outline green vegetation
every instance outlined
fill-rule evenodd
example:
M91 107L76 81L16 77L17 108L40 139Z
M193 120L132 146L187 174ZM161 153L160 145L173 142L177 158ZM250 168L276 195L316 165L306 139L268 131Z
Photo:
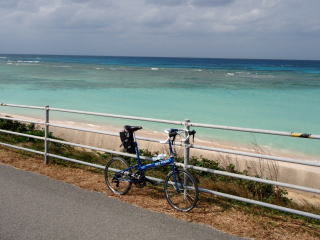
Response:
M302 206L296 204L287 197L287 191L279 187L267 184L224 176L209 173L190 170L197 179L200 187L235 195L256 200L315 213L320 214L320 208L309 204ZM88 151L70 146L51 142L49 145L49 151L50 153L87 162L105 165L107 161L114 156L111 154L92 151ZM301 218L310 223L315 223L319 224L319 221L285 213L261 207L252 207L252 205L241 202L219 198L215 198L205 194L200 200L205 202L219 204L226 207L239 207L251 213L255 212L259 214L263 213L268 215L276 213L285 216L291 215L295 218ZM0 120L0 129L8 130L38 136L44 136L44 130L38 128L33 124L26 124L15 121L5 120ZM43 141L32 138L0 133L0 141L20 146L31 148L39 151L43 151ZM240 174L248 175L248 171L237 171L234 165L230 164L225 167L220 166L219 161L210 159L193 157L189 160L191 165ZM71 167L82 168L91 171L102 173L102 170L89 167L53 158L50 158L50 163ZM168 167L152 169L148 171L148 175L153 177L164 178L171 169ZM152 153L147 150L141 150L141 155L151 157L158 153ZM124 157L131 165L135 164L135 159ZM182 158L177 157L177 162L183 162ZM50 138L56 138L50 133ZM32 154L23 152L21 154ZM258 175L255 177L262 177Z
M0 119L0 129L12 131L31 135L40 136L44 136L44 131L42 130L36 129L34 124L27 124L21 123L17 121L12 121L8 120ZM11 135L9 134L1 134L0 137L1 140L5 140L9 143L17 143L30 142L34 143L43 142L40 140L36 139L27 137ZM50 137L52 137L52 134L50 134Z

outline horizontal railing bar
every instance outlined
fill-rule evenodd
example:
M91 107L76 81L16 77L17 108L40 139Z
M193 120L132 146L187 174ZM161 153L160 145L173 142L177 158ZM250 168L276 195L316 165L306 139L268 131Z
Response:
M32 138L42 140L44 140L44 137L37 136L33 135L25 134L17 132L10 131L6 130L0 129L0 132L8 134L11 134L21 136Z
M57 143L64 144L72 146L84 148L93 150L97 151L106 152L112 154L122 155L123 156L135 158L136 156L135 154L131 154L122 152L116 151L111 150L102 148L94 147L86 145L74 143L64 141L50 138L47 138L48 141ZM144 156L140 156L141 159L144 160L151 160L153 159Z
M49 126L62 128L76 130L86 132L88 132L100 134L114 136L119 136L119 133L115 132L106 131L90 129L77 127L70 126L66 125L49 123L50 124L46 124ZM146 141L160 143L161 140L157 139L144 137L138 136L136 136L136 139ZM183 144L179 143L176 143L176 141L174 145L180 146Z
M216 174L233 177L260 182L285 187L305 191L316 193L320 194L320 190L290 184L257 178L252 177L238 174L230 173L222 171L214 170L206 168L190 165L186 166L193 169L211 173ZM92 147L87 145L77 144L59 140L53 139L50 138L49 141L64 144L73 145L71 146L81 147L93 150L111 153L113 154L117 154L129 157L135 157L135 155L133 154L129 154L116 151L114 151L102 148ZM38 139L43 140L44 138L42 137L26 134L3 130L0 129L0 132L11 134ZM152 159L146 157L145 159L147 160L151 160ZM182 166L183 166L183 164L177 163L177 165ZM141 158L144 159L143 155Z
M244 179L246 180L250 180L263 183L276 185L279 186L286 187L298 190L306 191L319 194L320 190L315 189L301 186L284 183L268 180L257 178L252 177L238 174L230 173L224 171L220 171L191 165L187 165L188 168L190 168L201 171L227 176ZM109 150L107 149L94 147L86 145L78 144L49 138L48 141L64 144L85 148L98 151L107 152L109 153L121 155L129 157L135 157L135 155L133 154L124 153L116 151ZM0 129L0 133L1 132L18 135L20 136L31 137L42 140L45 138L26 134L19 133L3 130ZM141 156L142 159L149 160L153 160L150 158L146 158L148 157ZM183 167L185 165L178 163L176 164Z
M289 132L270 130L247 128L229 126L221 125L210 124L196 123L189 123L188 126L198 127L218 129L236 131L256 133L276 135L285 136L296 137L300 137L314 139L320 139L320 135L308 134L306 136L302 133ZM140 117L134 116L122 115L103 113L84 111L67 109L59 108L48 108L52 111L66 112L71 113L75 113L89 115L101 116L105 117L118 118L136 120L146 121L153 122L166 123L178 125L184 125L184 122L178 121L160 119ZM17 107L22 108L41 109L45 109L45 107L33 106L22 105L10 104L1 103L0 106Z
M27 148L22 147L9 144L0 142L0 145L12 148L19 150L27 151L30 152L42 155L44 155L44 152L39 151Z
M119 136L119 133L112 132L108 131L97 130L84 128L76 127L60 124L48 123L50 124L46 124L49 126L62 128L76 130L86 132L88 132L100 134L114 136Z
M303 137L302 133L288 132L271 130L267 130L250 128L245 128L229 126L219 125L210 124L194 123L190 122L192 123L187 124L190 126L197 127L209 128L225 130L237 131L246 132L256 133L265 134L276 135L283 136L296 137L300 137L312 139L320 139L320 135L309 134L307 137Z
M263 202L245 198L232 195L215 191L202 188L199 188L199 191L215 195L231 199L257 205L265 207L270 208L281 211L299 215L302 216L308 217L320 220L320 215L314 214L307 212L297 210L280 206Z
M230 173L224 171L220 171L191 165L187 165L187 168L190 168L201 171L221 175L249 180L264 183L271 184L279 186L286 187L298 190L310 192L318 194L320 194L320 190L296 185L279 182L252 177L238 174ZM102 148L93 147L91 146L73 143L68 142L49 138L48 141L64 144L70 145L72 146L85 148L97 151L106 152L125 156L130 157L137 157L133 154L123 153L122 152L114 151ZM140 158L144 160L148 160L152 161L152 158L149 158L144 156L140 156ZM183 167L185 165L181 163L176 163L177 166L179 166Z
M105 166L100 165L86 162L74 159L61 156L53 154L48 153L47 155L50 157L52 157L67 161L76 163L88 166L97 168L101 169L105 169Z
M159 139L149 138L145 137L137 136L135 138L139 140L147 141L152 142L160 143L160 140Z
M165 123L179 125L183 125L184 123L184 122L169 120L158 119L152 118L139 117L135 116L121 115L104 113L92 112L76 110L65 109L59 108L48 108L52 111L66 112L71 113L75 113L88 115L92 115L105 117L116 118L127 119L134 120L138 120L152 122Z
M17 118L6 117L0 116L0 119L15 121L24 122L38 124L43 125L46 123L37 121L31 120L29 120Z
M16 104L12 104L0 103L0 106L11 107L22 108L33 109L37 109L44 110L45 108L46 107L37 106L21 105Z
M313 193L320 194L320 189L311 188L297 185L280 182L276 181L270 180L254 177L238 174L228 172L224 171L210 169L202 167L200 167L192 165L188 165L185 167L189 168L203 172L207 172L209 173L221 175L231 177L247 180L263 183L268 184L284 187ZM176 163L176 165L183 167L185 165L181 163Z
M193 143L190 147L195 149L199 149L211 151L219 152L223 153L232 154L251 157L267 159L277 161L293 163L298 164L311 166L320 167L320 162L305 160L299 160L288 158L283 157L279 157L268 155L253 153L239 151L226 149L220 148L208 147L197 145L193 145Z

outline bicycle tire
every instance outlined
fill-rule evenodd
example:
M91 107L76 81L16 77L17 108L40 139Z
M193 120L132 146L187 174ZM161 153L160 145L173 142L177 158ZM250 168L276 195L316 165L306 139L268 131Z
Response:
M115 194L119 195L123 195L127 193L131 188L132 183L130 178L131 172L131 170L129 170L125 173L121 173L122 170L129 168L129 163L128 165L127 161L122 158L118 157L113 157L107 164L104 171L104 175L106 184L109 189ZM117 169L116 171L114 170Z
M196 180L188 171L181 170L170 171L165 180L164 189L165 197L170 206L178 211L187 212L193 209L196 205L198 201L199 192ZM175 178L177 179L178 189L175 183ZM180 184L180 189L179 187Z

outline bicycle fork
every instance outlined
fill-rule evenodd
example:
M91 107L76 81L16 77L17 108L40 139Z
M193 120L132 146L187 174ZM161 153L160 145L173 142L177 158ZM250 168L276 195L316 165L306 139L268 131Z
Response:
M179 171L174 165L172 169L173 173L173 175L174 185L177 193L181 192L183 189L184 200L188 200L187 185L187 180L185 175L183 175L183 180L180 178Z

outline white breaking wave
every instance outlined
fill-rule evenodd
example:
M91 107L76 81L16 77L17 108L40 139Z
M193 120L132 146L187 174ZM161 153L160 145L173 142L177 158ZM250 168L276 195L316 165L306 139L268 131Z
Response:
M236 74L232 73L228 73L225 75L230 76L234 76Z
M152 67L151 70L155 71L159 70L159 68Z
M17 63L40 63L40 61L26 61L18 60Z

